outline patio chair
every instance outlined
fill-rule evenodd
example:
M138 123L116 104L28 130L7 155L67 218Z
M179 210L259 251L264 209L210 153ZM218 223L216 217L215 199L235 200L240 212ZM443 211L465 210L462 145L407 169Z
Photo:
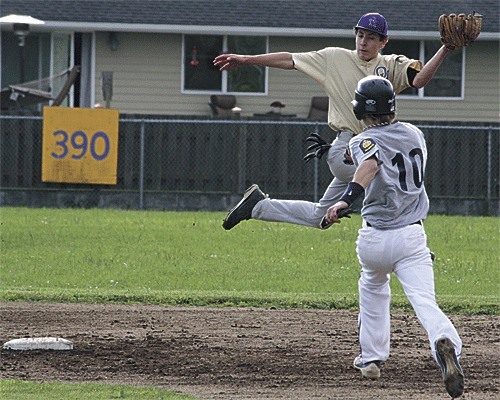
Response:
M233 109L236 105L236 97L233 95L210 95L210 101L209 105L212 111L212 117L216 117L230 119L235 117L235 112Z

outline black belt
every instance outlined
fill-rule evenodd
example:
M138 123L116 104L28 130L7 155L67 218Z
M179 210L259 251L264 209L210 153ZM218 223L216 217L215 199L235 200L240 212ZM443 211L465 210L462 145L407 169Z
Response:
M410 225L422 225L422 221L420 220L418 221L417 221L413 223L409 224ZM369 222L365 221L367 226L369 227L373 227L372 226Z

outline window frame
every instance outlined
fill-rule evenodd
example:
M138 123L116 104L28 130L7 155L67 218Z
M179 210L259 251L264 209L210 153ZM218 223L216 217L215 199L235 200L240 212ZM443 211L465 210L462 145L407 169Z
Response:
M74 65L74 54L75 50L74 37L74 32L65 32L55 31L51 32L50 39L50 76L53 76L56 72L55 68L55 64L58 64L62 62L62 60L58 59L57 46L57 40L63 40L67 41L66 55L64 65L65 69L69 68ZM74 85L71 85L68 95L63 101L61 106L74 107ZM53 100L51 100L49 105L53 105ZM63 88L62 87L57 89L59 90ZM64 55L64 52L61 54Z
M414 100L437 101L463 101L465 98L465 81L466 59L466 49L465 47L460 50L462 55L461 79L460 96L454 97L450 97L442 96L444 97L432 96L425 96L425 87L418 89L416 95L399 94L397 97L406 100ZM423 39L418 41L419 43L419 60L425 60L425 47L426 43L432 41ZM393 42L398 41L403 41L406 39L392 39ZM433 79L438 75L439 77L439 69L438 69ZM425 61L428 62L429 60Z
M269 68L265 67L264 71L265 75L264 92L238 92L228 91L228 71L222 71L222 86L220 91L214 90L202 90L184 89L186 60L184 56L186 48L185 49L186 43L185 37L190 34L182 34L181 57L182 62L181 65L181 94L219 94L241 96L268 96ZM210 36L222 36L222 54L228 51L228 36L244 36L242 35L228 35L206 34ZM265 50L267 54L269 51L269 35L245 35L248 36L259 36L265 38Z

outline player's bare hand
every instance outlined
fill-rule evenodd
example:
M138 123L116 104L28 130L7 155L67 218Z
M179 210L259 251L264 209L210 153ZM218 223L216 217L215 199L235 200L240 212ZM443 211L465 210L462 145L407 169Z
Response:
M344 158L343 163L347 165L354 165L354 163L352 157L350 153L350 149L348 145L344 154Z
M325 217L328 222L333 224L338 223L340 223L340 218L343 217L339 215L340 211L348 208L348 204L344 201L339 201L332 206L328 209Z
M243 65L245 62L245 58L242 56L235 54L223 54L216 57L213 62L214 66L218 67L220 71L222 71L231 68Z

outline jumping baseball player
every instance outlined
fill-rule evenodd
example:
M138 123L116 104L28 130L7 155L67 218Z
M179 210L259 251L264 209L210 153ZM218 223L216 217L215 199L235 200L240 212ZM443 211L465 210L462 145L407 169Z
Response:
M451 322L440 309L435 299L433 265L423 225L429 208L429 202L424 185L424 175L427 159L427 151L423 133L414 125L395 121L395 94L391 83L386 79L375 76L369 76L359 81L352 104L355 117L365 123L365 130L350 140L349 147L356 170L352 179L338 202L328 209L326 219L331 223L340 223L338 212L347 208L364 192L365 196L361 213L363 224L357 239L357 253L361 268L361 276L359 280L359 339L361 354L354 360L354 365L366 378L379 379L381 363L388 359L390 350L390 276L393 272L400 282L423 327L427 331L432 353L442 370L446 391L454 398L461 396L464 388L464 376L458 360L461 353L462 342Z
M233 54L224 54L215 58L214 63L221 70L244 65L257 65L291 70L296 69L316 80L323 88L330 99L329 104L328 122L331 129L338 134L332 144L319 144L313 155L319 158L327 151L327 161L334 178L321 199L317 203L293 200L277 200L268 198L255 184L248 188L242 199L227 215L223 222L224 229L230 230L241 221L252 218L260 220L292 223L313 227L320 227L320 222L329 207L337 201L354 174L354 166L344 163L344 155L349 140L364 129L364 123L355 119L350 105L351 97L359 80L367 75L376 75L389 79L398 93L409 87L422 88L430 81L450 50L443 45L423 67L421 62L401 55L381 55L380 52L388 42L388 25L386 19L378 13L369 13L361 17L354 28L356 49L352 51L336 47L331 47L316 51L301 53L280 52L250 56Z

